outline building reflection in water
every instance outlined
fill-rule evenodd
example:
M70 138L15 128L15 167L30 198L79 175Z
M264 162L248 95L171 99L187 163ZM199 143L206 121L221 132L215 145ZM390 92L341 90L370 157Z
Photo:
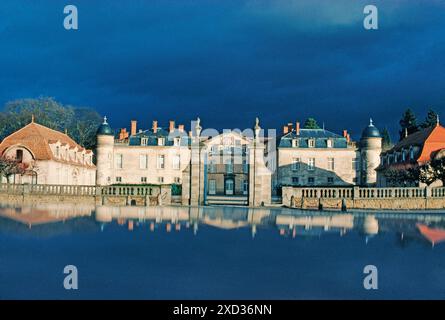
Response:
M226 230L243 229L249 229L253 239L261 229L273 228L278 230L279 235L290 238L297 238L303 236L321 236L328 233L343 236L352 231L363 234L366 244L380 233L391 232L398 234L398 243L402 247L413 240L420 241L434 245L445 241L445 216L438 214L419 214L411 213L407 214L393 213L368 213L358 212L350 213L309 211L303 211L281 208L268 209L264 208L226 207L182 207L178 206L152 207L141 207L87 206L60 204L41 204L32 206L19 208L6 206L0 207L0 217L25 225L29 228L49 224L54 228L59 224L77 218L87 219L97 226L98 222L101 231L106 230L108 225L115 224L124 227L129 231L144 228L150 232L158 230L164 230L168 233L181 232L193 232L196 236L200 225L208 227ZM6 219L0 219L0 233L4 224Z

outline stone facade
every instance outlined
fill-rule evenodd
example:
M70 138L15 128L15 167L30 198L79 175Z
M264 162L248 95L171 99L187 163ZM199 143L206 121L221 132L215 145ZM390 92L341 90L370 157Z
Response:
M276 189L282 186L334 186L365 185L370 186L375 185L377 179L375 169L380 165L381 139L380 134L371 121L369 125L363 132L360 143L353 142L345 129L342 136L324 129L300 129L300 123L296 123L295 130L290 123L285 128L278 147L278 169L274 178L274 185Z
M93 162L93 154L91 150L87 150L79 145L66 134L35 123L34 118L31 123L19 130L4 139L0 145L0 153L2 157L16 161L25 168L24 173L12 175L8 177L10 183L25 184L77 185L95 185L96 177L96 168ZM3 183L7 179L3 176Z

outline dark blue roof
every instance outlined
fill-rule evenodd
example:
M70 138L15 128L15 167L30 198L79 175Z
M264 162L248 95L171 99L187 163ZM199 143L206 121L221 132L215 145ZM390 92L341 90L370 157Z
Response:
M181 137L181 141L180 146L188 146L189 142L189 139L185 131L181 132L177 129L170 134L168 130L158 127L155 134L152 129L148 130L140 131L134 135L129 137L129 146L139 146L143 144L141 144L142 138L147 138L147 144L143 145L154 146L158 146L158 138L164 138L165 140L164 146L174 146L174 138Z
M112 128L110 126L107 122L106 116L105 118L104 116L104 121L99 127L97 131L97 135L114 135Z
M315 148L327 148L327 140L332 140L333 144L332 148L347 148L348 143L346 138L344 137L324 129L300 129L298 136L295 130L281 137L279 144L279 148L292 148L292 139L297 139L299 148L308 148L308 139L315 139Z
M381 136L379 131L373 124L372 119L370 119L370 124L363 130L362 134L362 138L374 138L372 137L380 138Z

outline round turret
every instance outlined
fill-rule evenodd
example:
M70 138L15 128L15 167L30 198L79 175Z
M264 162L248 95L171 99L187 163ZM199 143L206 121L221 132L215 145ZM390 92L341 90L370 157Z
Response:
M107 117L104 117L104 121L99 127L97 131L97 135L114 135L112 130L110 126L107 122Z
M113 131L111 127L107 122L107 118L104 116L104 121L99 127L97 131L97 152L96 150L97 158L97 173L96 180L98 185L108 185L112 183L113 175L112 167L113 168L114 135Z
M376 184L377 180L377 174L376 169L380 164L380 155L382 151L382 138L380 133L378 129L374 125L371 118L369 125L362 131L362 135L360 141L361 168L360 172L361 178L361 185L371 186Z

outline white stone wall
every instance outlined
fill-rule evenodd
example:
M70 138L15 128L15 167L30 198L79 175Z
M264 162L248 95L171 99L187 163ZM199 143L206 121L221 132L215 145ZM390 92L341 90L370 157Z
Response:
M297 148L278 148L278 165L277 184L282 185L308 185L309 176L314 178L314 185L341 185L356 184L359 180L359 171L353 167L353 159L356 159L358 168L360 161L360 154L356 148L338 149L319 149ZM300 170L293 170L292 165L294 158L300 158ZM308 162L310 158L315 158L315 163L314 170L309 170ZM328 167L328 158L334 158L334 171ZM298 177L298 184L292 182L292 177ZM333 178L333 182L328 184L328 177Z
M165 184L182 183L182 172L188 166L190 159L190 151L188 147L164 146L132 146L117 143L111 148L98 149L98 184L102 185L119 184ZM158 168L158 156L164 156L164 168ZM141 166L141 156L147 156L147 167ZM180 157L179 168L174 167L175 156ZM118 167L118 157L122 157L122 168ZM143 182L142 178L146 178Z

